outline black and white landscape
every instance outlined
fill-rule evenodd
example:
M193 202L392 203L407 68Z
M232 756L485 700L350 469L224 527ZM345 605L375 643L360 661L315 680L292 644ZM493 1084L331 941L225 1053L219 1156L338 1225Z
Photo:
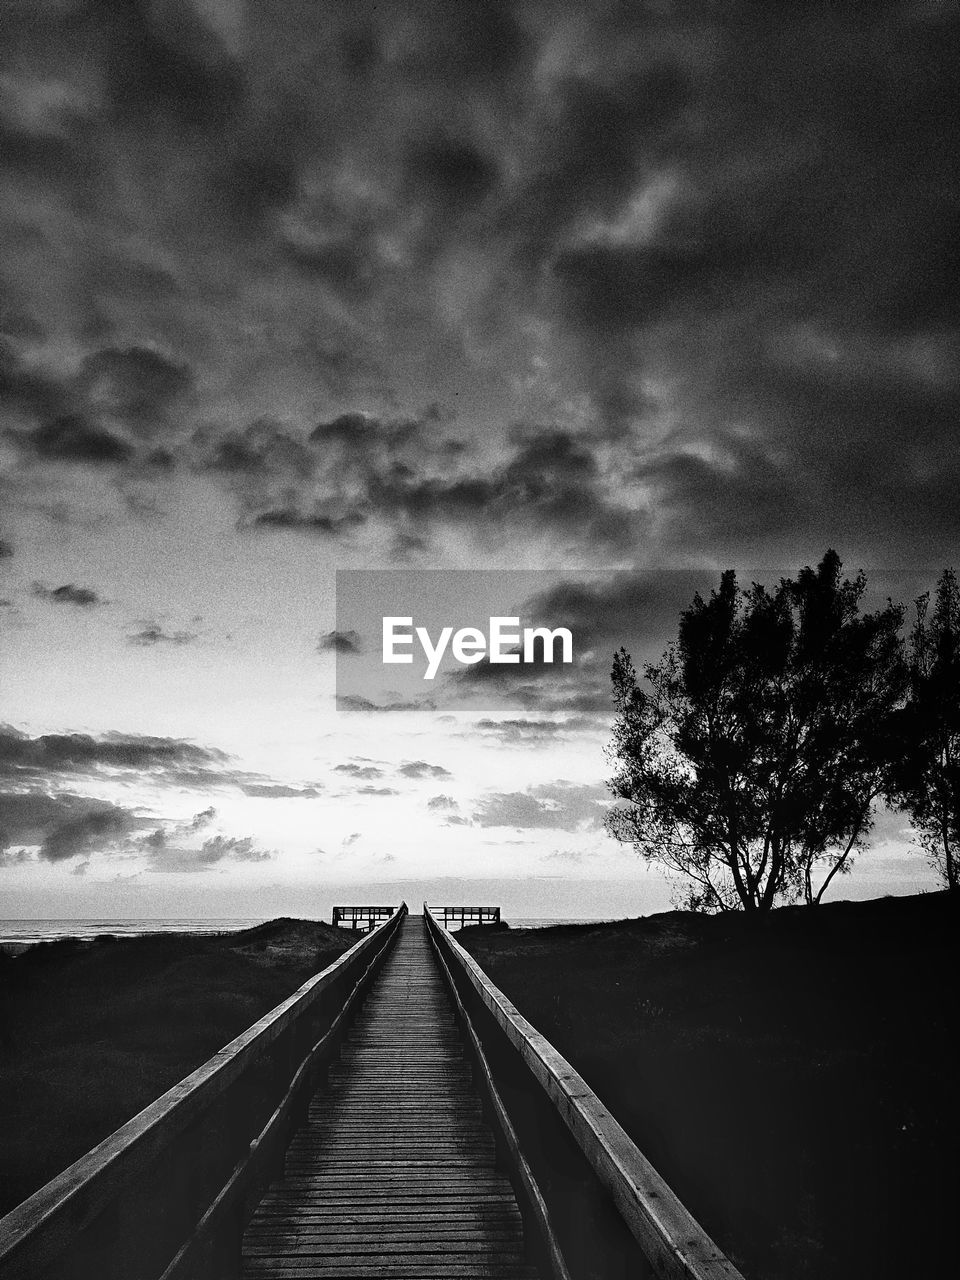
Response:
M611 654L625 643L636 660L657 660L696 590L709 594L725 568L773 582L837 549L849 575L865 569L872 602L911 602L958 559L958 147L960 22L954 5L927 0L863 4L461 2L329 3L302 0L11 0L3 6L0 528L2 916L314 915L340 897L392 901L412 881L429 897L443 880L523 916L635 915L669 905L670 884L606 834ZM542 670L493 711L361 691L337 707L333 670L379 640L336 627L336 569L504 570L503 613L520 607L581 628L590 657L579 675ZM901 813L881 807L843 895L909 894L938 883ZM518 599L507 570L543 571Z

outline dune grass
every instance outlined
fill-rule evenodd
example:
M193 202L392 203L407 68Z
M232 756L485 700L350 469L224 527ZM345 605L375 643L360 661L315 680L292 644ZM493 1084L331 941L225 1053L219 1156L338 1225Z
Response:
M185 1076L349 947L358 937L321 923L283 919L243 931L214 937L176 934L41 943L15 958L0 956L0 1146L0 1213L10 1209Z

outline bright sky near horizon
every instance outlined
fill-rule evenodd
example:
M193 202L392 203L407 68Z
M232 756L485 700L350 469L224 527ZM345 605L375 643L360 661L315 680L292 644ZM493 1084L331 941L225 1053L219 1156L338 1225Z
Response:
M948 4L767 6L399 0L396 4L218 0L13 0L0 70L0 723L0 916L313 914L347 893L494 896L522 916L635 914L669 906L669 887L602 831L610 717L605 675L617 644L654 659L675 631L677 612L731 565L743 574L791 572L835 545L850 573L865 567L874 597L910 601L957 558L960 370L956 241L959 18ZM496 707L335 705L336 569L499 570L504 609L573 626L583 660L573 672L541 672ZM879 814L874 847L832 896L914 891L934 883L899 814Z

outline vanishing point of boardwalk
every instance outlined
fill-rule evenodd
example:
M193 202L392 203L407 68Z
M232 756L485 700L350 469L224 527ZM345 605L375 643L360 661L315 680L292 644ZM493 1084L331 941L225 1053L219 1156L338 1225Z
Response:
M308 1124L296 1134L288 1152L285 1174L264 1197L243 1238L244 1275L248 1280L341 1277L489 1277L498 1280L530 1280L539 1274L525 1259L521 1218L510 1182L496 1163L493 1136L484 1119L449 995L431 952L423 918L407 916L402 931L343 1046L340 1060L311 1102Z

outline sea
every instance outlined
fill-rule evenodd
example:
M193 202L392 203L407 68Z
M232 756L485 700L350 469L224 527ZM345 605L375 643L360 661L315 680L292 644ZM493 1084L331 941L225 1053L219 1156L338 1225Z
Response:
M104 935L131 937L163 933L189 933L209 936L246 929L262 923L270 917L243 918L122 919L109 918L69 919L0 920L0 946L16 945L17 949L37 943L69 938L88 940ZM504 917L507 923L516 928L538 928L558 925L597 923L595 919L516 918Z

